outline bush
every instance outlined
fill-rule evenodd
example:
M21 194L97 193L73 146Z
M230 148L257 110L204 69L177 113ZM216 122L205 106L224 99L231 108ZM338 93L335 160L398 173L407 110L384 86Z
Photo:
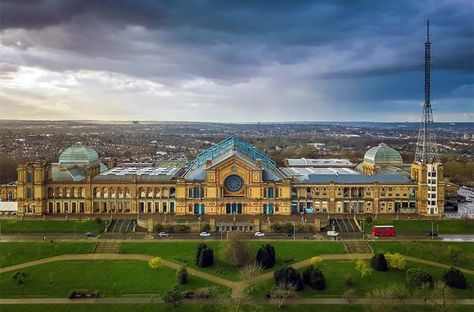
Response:
M319 290L323 290L325 287L325 278L323 274L318 268L313 265L311 265L306 268L303 272L303 279L305 283L309 285L314 289Z
M379 254L375 254L371 259L371 264L372 268L378 271L384 271L382 272L388 271L388 268L387 261L383 253L377 253Z
M294 289L295 291L299 291L303 290L304 286L303 281L298 271L291 267L284 266L274 271L274 280L277 287L281 287L285 289Z
M94 223L101 224L102 224L102 219L100 217L96 217L94 221L96 222Z
M466 289L467 287L466 279L461 271L455 268L451 267L450 269L443 274L443 280L447 286L452 287L450 288Z
M149 264L150 268L155 269L155 270L159 268L161 265L161 258L159 257L156 257L152 258L149 262Z
M173 305L175 307L179 305L182 301L183 297L182 295L174 285L173 287L168 290L163 296L163 298L162 298L165 303Z
M373 220L372 219L371 215L367 215L365 221L369 224L371 224Z
M273 246L269 244L265 244L267 245L262 245L258 251L257 250L256 261L262 268L266 269L274 267L274 266L276 262L276 257L275 250Z
M188 274L186 268L186 266L181 266L179 270L177 271L176 275L178 284L183 285L183 284L187 284L188 280Z
M278 233L282 233L284 229L282 225L283 224L277 223L273 223L271 226L272 231Z
M164 226L163 227L163 231L167 233L174 233L175 231L175 230L174 226L170 225L166 225Z
M211 231L211 227L210 224L206 223L203 223L200 227L200 232L209 232Z
M350 275L346 275L345 278L345 284L348 286L353 286L355 284L352 275L348 274Z
M406 268L407 264L406 259L398 253L392 254L388 253L386 256L387 262L388 262L388 266L392 269L400 270L404 270Z
M206 246L204 247L206 248L200 249L200 250L197 266L201 268L206 268L212 266L214 263L214 251Z
M318 256L315 256L310 259L310 264L313 266L317 267L322 260L322 258Z
M160 232L164 232L163 231L164 228L162 224L156 224L154 227L154 231L158 233Z
M190 231L190 227L186 225L180 224L176 227L177 232L182 233L189 233Z
M429 287L433 286L433 280L432 276L428 273L418 268L411 268L406 271L406 279L409 284L414 287L419 288L423 287L423 285L429 285Z

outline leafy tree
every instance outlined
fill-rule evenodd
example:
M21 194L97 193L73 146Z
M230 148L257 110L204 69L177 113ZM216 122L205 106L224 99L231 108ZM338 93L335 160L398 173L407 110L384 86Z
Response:
M181 266L179 270L177 271L176 275L178 284L183 285L183 284L187 284L188 280L188 273L185 265Z
M309 285L314 289L319 290L323 290L325 287L325 278L323 274L318 268L313 265L306 267L303 273L303 279L305 283Z
M164 294L162 299L163 299L164 302L173 306L173 307L177 307L178 305L182 303L183 297L181 293L179 291L176 286L173 286Z
M200 232L209 232L211 231L211 227L210 224L206 223L203 223L200 228Z
M371 260L371 264L372 268L378 271L387 271L388 269L387 261L383 253L378 253L373 256Z
M237 267L242 267L247 264L251 262L251 251L249 245L247 241L241 239L239 234L233 232L230 236L230 240L226 250L226 256L229 262L233 265Z
M365 221L367 222L365 223L371 224L373 220L372 219L371 215L367 215Z
M432 276L428 273L418 268L411 268L406 271L406 279L408 283L412 286L417 288L426 287L426 284L430 288L433 284L433 280Z
M288 290L290 287L294 287L296 292L297 291L303 290L304 286L303 281L298 271L291 267L283 266L278 269L274 271L274 280L277 287L282 287Z
M458 269L451 267L450 269L443 274L443 280L446 285L452 288L465 289L467 288L467 283L463 273Z
M202 249L200 253L199 260L197 265L202 268L212 266L214 263L213 251L211 248L205 247L207 248Z
M18 285L21 287L21 297L23 297L23 289L27 279L29 277L29 273L21 271L18 271L14 273L11 275L12 282L13 281Z
M400 270L404 270L406 268L407 264L405 257L404 257L398 253L392 254L388 253L386 256L386 259L388 263L388 266L392 269Z
M371 274L373 271L373 270L367 263L367 262L361 259L360 259L356 261L356 270L360 272L361 273L361 277L362 279L366 276Z
M265 244L267 245L262 245L258 251L257 250L256 261L261 267L265 269L272 268L275 264L276 260L276 256L274 247L269 244Z
M208 248L206 244L204 243L200 243L197 247L196 253L195 256L195 264L198 265L201 253L202 250L206 248Z
M158 223L158 225L157 223L154 227L154 231L158 233L163 231L163 225Z
M156 257L152 258L149 262L149 264L150 268L155 269L155 270L159 268L161 265L161 258L159 257Z
M282 224L278 223L273 223L271 226L272 231L278 233L279 233L283 232L284 228L283 228Z

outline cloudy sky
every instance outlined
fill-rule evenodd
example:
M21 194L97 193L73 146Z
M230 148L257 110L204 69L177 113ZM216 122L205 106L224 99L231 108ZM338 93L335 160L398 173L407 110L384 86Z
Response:
M330 121L334 120L419 121L423 100L423 62L426 19L430 18L433 64L432 94L435 121L474 121L474 0L401 1L263 1L188 0L184 1L106 0L0 0L0 119L176 120L199 121Z

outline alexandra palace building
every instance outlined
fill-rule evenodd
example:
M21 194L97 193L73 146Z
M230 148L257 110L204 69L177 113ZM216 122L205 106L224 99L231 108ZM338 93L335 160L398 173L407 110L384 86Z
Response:
M444 212L444 187L442 166L405 165L397 151L383 144L369 150L364 157L364 162L357 167L331 166L331 162L300 159L286 161L287 166L279 167L268 156L237 137L231 136L205 150L185 166L115 167L108 168L102 164L96 151L91 148L78 143L64 150L60 155L57 163L31 162L18 165L18 182L1 186L1 201L17 201L18 215L71 215L128 214L143 217L166 214L175 216L192 215L206 216L243 215L260 216L264 215L287 216L304 214L325 217L341 214L351 215L362 214L383 215L408 214L442 216ZM322 167L317 163L326 163Z

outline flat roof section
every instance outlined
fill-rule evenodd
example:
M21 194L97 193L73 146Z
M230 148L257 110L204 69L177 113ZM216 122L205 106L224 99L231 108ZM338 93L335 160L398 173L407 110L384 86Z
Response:
M179 171L180 167L115 167L111 169L104 172L100 173L100 175L105 176L124 176L128 175L147 176L158 176L162 175L169 176L173 176Z
M353 167L357 166L348 159L329 158L327 159L313 159L299 158L297 159L286 159L285 163L289 168L294 166L299 167Z

